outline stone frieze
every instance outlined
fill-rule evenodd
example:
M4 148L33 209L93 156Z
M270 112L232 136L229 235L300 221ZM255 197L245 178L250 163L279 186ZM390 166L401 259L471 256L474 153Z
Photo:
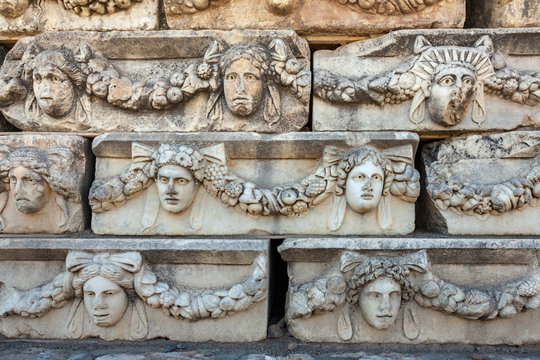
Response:
M245 29L293 29L301 35L328 36L355 36L406 28L462 27L465 13L465 0L416 0L412 1L392 0L345 1L337 0L265 0L261 1L251 0L232 1L228 0L165 0L164 5L167 23L171 29L207 29L211 22L213 28L222 30Z
M480 136L476 135L451 139L427 145L423 150L422 154L425 170L426 195L425 200L427 215L424 219L428 227L453 234L540 234L540 225L535 220L539 215L538 200L540 196L540 139L538 131L516 131L504 133Z
M437 30L433 31L406 31L393 33L377 39L350 44L334 51L317 51L314 56L314 129L320 131L343 130L380 130L388 128L413 131L426 134L502 129L506 130L522 127L538 127L540 103L540 77L538 71L538 55L534 49L538 36L536 31L496 30L480 31Z
M33 35L44 31L59 30L92 30L99 31L122 30L147 30L156 29L158 25L158 2L154 0L110 0L106 1L90 0L79 1L65 0L48 0L44 1L32 0L17 0L13 1L4 1L0 6L0 34L9 37L17 37L23 35Z
M501 342L517 344L535 342L534 337L513 333L512 340L505 337L511 329L531 326L538 317L537 311L540 306L540 272L533 242L517 245L502 239L485 240L473 239L403 239L400 244L389 242L384 246L385 239L312 239L288 239L280 248L281 255L289 264L289 275L293 282L289 286L286 316L289 330L293 336L307 341L346 342L388 342L411 343L435 342L440 343L467 342L488 344ZM496 257L494 251L500 251Z
M419 193L419 175L413 164L416 137L412 134L339 134L318 136L313 134L295 133L280 136L244 134L223 136L195 134L191 136L173 135L151 135L107 134L94 140L94 150L98 158L96 178L90 191L89 200L94 214L92 229L99 234L199 234L262 232L275 234L298 233L407 233L413 229L413 205ZM121 162L110 159L111 146L116 142L122 145ZM194 146L193 143L207 143L209 146ZM157 145L149 146L143 143L157 141ZM131 144L131 150L124 148Z
M235 258L227 254L227 244L218 245L219 240L207 240L205 250L197 249L195 244L183 243L183 251L199 257L183 263L149 264L139 252L104 252L70 251L65 258L65 271L56 274L52 280L43 285L32 287L27 285L37 281L30 275L23 283L14 285L12 279L3 279L0 287L2 332L5 336L14 336L22 328L27 329L23 336L46 338L78 339L92 336L110 340L141 340L159 337L197 341L208 339L220 341L252 341L264 338L266 331L266 304L268 278L267 255L267 241L258 240L259 245L237 248ZM44 269L55 268L56 262L52 262L39 254L31 256L36 268ZM252 333L236 328L238 321L245 321L247 315L253 320L254 326L247 326ZM202 264L209 251L222 256L219 261L213 260L216 265ZM0 263L0 267L4 268L17 265ZM218 267L224 275L215 276ZM200 273L214 274L214 279ZM202 334L211 328L211 335Z
M20 40L10 53L1 70L0 103L7 118L18 127L25 130L105 132L110 131L238 131L278 132L298 130L307 123L311 78L309 67L310 55L306 43L292 32L261 32L253 31L229 33L211 31L203 32L186 32L62 33L49 33L37 37ZM130 50L123 49L118 43L129 44Z
M89 184L89 162L86 157L89 149L89 141L80 137L68 135L56 136L41 134L8 134L0 136L0 175L2 179L0 195L0 233L71 233L83 230L88 222L87 214L83 206Z

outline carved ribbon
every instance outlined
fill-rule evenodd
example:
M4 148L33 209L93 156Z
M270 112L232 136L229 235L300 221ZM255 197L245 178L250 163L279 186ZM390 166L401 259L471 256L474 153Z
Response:
M70 272L74 273L78 272L90 264L101 264L110 263L118 265L122 269L131 273L136 273L141 269L142 263L142 258L139 252L127 252L118 254L112 253L95 253L97 254L75 251L71 251L66 258L66 269Z

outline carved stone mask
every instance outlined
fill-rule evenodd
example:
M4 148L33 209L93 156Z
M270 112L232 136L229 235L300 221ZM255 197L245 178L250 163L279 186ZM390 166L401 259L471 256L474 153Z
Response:
M127 308L128 302L128 297L124 290L118 285L102 276L96 276L85 282L83 286L84 298L84 305L94 324L103 327L110 327L115 325L123 316Z
M36 65L33 71L33 90L38 104L41 109L50 116L59 117L67 115L71 110L75 104L75 89L69 76L57 66L54 63L66 61L61 53L57 51L44 51L35 58Z
M23 166L19 166L10 170L8 174L10 186L10 192L14 199L17 209L21 212L27 214L36 213L43 209L50 199L50 187L44 178L36 172Z
M261 105L264 93L264 82L262 78L261 70L252 64L249 59L241 58L232 63L225 71L224 76L224 93L227 106L232 113L238 116L248 116L255 112Z
M349 172L346 183L345 195L347 203L353 210L359 213L365 213L376 209L381 199L384 186L384 172L380 165L375 165L372 161L367 161L362 164L356 166Z
M431 119L435 122L445 126L452 126L461 122L465 116L471 104L475 97L475 88L476 76L473 71L463 66L444 66L433 78L430 94L426 101L427 111Z
M167 211L173 213L180 213L189 207L192 203L195 197L197 185L195 180L190 171L185 168L178 165L170 165L172 164L163 166L158 170L157 179L157 187L161 206Z
M19 16L23 14L29 5L29 0L0 0L0 14L8 18L14 18Z
M382 330L390 327L395 321L400 309L401 303L401 288L398 282L388 277L380 277L362 288L359 299L359 307L365 321L374 328Z

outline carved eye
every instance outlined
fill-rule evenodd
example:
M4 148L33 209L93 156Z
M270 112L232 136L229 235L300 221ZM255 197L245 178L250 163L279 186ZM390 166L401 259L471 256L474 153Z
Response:
M371 292L371 296L375 299L379 299L381 296L381 294L376 292L372 293Z
M168 178L166 177L159 177L159 182L163 184L167 184L168 182Z
M354 176L353 179L356 180L360 181L365 179L365 175L363 174L358 174Z
M184 178L180 178L176 179L176 182L180 185L185 185L189 183L189 180Z
M455 84L455 81L453 77L451 76L446 76L441 79L440 79L438 83L441 85L446 86L450 86Z
M382 181L382 179L381 175L377 174L376 174L372 176L373 180L378 181Z
M257 79L257 78L254 74L248 73L249 74L245 74L245 78L250 81L256 81Z
M90 291L86 291L84 294L87 296L94 296L95 294L94 292Z
M36 184L38 181L36 179L30 178L25 177L24 179L23 177L24 182L29 184L32 185Z
M11 184L15 184L17 183L17 179L14 177L10 177L10 179L9 179Z
M115 294L115 292L113 291L107 291L106 290L105 295L110 296Z
M34 81L39 82L41 82L41 75L34 73Z
M394 298L398 297L402 297L401 296L400 292L396 291L393 292L389 295Z
M462 81L464 85L470 85L474 84L474 78L469 76L465 76Z
M60 81L60 80L57 76L53 76L52 79L53 82L55 83L59 83Z
M231 73L227 74L225 78L227 79L225 80L235 80L237 76L235 73Z

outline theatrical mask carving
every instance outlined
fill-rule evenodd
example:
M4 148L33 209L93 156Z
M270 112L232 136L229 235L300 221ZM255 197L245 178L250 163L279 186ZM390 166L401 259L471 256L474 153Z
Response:
M404 313L401 317L403 335L411 341L419 336L421 328L410 302L414 301L419 307L429 308L472 320L489 320L497 318L510 318L527 309L536 311L540 306L540 272L536 266L521 280L514 281L488 289L482 289L462 287L437 277L431 270L431 266L425 250L405 255L390 257L372 257L353 251L342 251L338 268L330 270L326 276L301 284L291 284L289 288L287 308L287 319L309 318L323 312L334 311L339 313L336 328L339 337L346 341L351 340L358 325L354 324L356 314L360 315L367 324L378 331L393 328L400 312Z
M79 191L79 184L82 176L74 170L75 157L70 149L62 147L52 147L48 149L33 148L27 147L17 148L4 145L1 149L0 168L0 176L4 184L3 190L0 194L0 217L1 231L6 233L21 232L71 232L79 230L82 225L73 223L74 217L81 216L81 197Z
M261 255L255 259L251 276L245 281L234 285L231 289L219 290L191 290L183 291L158 280L138 252L110 253L90 253L73 251L69 253L66 259L66 272L57 275L52 282L37 288L26 291L4 286L0 290L1 307L0 316L18 315L32 318L41 316L54 309L63 307L72 299L71 311L66 322L66 335L71 338L80 338L86 335L85 319L89 318L98 328L111 328L127 322L129 329L129 339L138 340L145 338L148 333L148 322L145 307L161 308L175 318L181 320L216 319L247 310L250 306L265 299L266 295L266 257ZM124 319L129 313L130 319Z
M325 70L315 70L314 93L324 100L332 102L371 104L388 106L411 100L409 118L415 125L427 120L446 127L452 127L462 122L466 115L470 113L472 121L480 126L486 120L487 112L484 96L488 93L523 105L536 106L540 105L540 79L534 71L517 71L506 65L501 55L494 54L491 38L485 34L472 47L456 46L434 46L423 36L416 36L414 48L415 57L403 63L388 73L379 75L367 75L357 79L336 76ZM497 57L497 69L494 68L494 57Z
M400 156L386 155L370 147L364 147L348 151L329 146L325 148L322 162L313 174L295 183L275 186L267 189L258 187L255 183L233 174L228 168L224 145L220 144L198 149L191 146L178 144L164 144L155 149L142 144L132 143L132 164L127 171L116 177L95 180L89 195L90 205L96 214L114 209L156 183L158 197L148 190L144 213L141 220L144 228L152 227L157 222L159 207L176 215L190 208L192 229L197 230L201 223L198 217L205 213L201 207L203 194L197 192L205 192L216 197L228 206L249 214L268 216L283 215L287 216L300 215L329 198L334 197L333 209L328 220L329 230L334 231L339 229L343 221L347 205L354 211L361 214L376 211L380 227L384 229L391 226L391 215L387 199L392 194L408 202L414 202L419 195L419 174L414 168L411 160Z
M111 106L131 111L164 111L185 103L200 93L208 93L204 119L197 119L194 123L182 126L199 130L231 130L248 127L265 132L274 132L288 126L283 115L287 101L282 101L281 88L289 88L302 107L309 103L311 75L307 61L296 59L282 39L275 39L267 45L241 43L229 46L218 40L211 43L207 49L202 61L190 61L171 74L159 74L156 80L135 82L125 76L100 52L81 41L72 48L63 47L46 49L35 43L29 43L20 62L4 66L0 84L0 105L8 108L24 100L25 119L20 119L20 114L6 115L20 127L44 122L40 128L48 129L57 126L56 131L64 126L77 130L113 130L126 124L108 125L94 122L95 107ZM164 130L163 118L150 129ZM224 124L224 112L226 119L232 124Z

